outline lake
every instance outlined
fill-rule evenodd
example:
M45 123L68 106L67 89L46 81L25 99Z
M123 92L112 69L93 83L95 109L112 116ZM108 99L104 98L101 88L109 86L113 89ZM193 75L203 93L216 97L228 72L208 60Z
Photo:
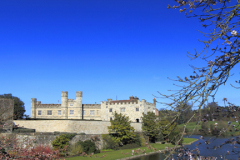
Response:
M234 144L231 145L230 143L226 144L221 146L221 148L214 149L214 147L217 147L231 138L235 138L236 141L236 137L230 137L226 138L222 137L218 138L212 137L202 137L205 139L201 139L200 140L200 135L193 135L187 138L195 138L199 139L199 140L195 142L190 145L185 145L185 148L187 148L191 150L196 149L196 144L200 143L198 142L202 143L202 144L198 146L200 152L200 156L209 157L213 156L216 157L218 158L216 159L225 159L223 158L230 160L236 160L239 158L240 152L240 145L238 144L236 144L237 148L234 148ZM155 153L157 154L148 155L137 158L131 159L134 160L161 160L167 157L162 153ZM205 144L205 140L209 140L210 144ZM177 155L176 154L171 156L172 157L176 159L177 159ZM184 156L184 159L188 159L189 158L188 156ZM229 154L227 154L227 151L229 151ZM195 154L197 154L196 151ZM222 155L222 157L219 156Z

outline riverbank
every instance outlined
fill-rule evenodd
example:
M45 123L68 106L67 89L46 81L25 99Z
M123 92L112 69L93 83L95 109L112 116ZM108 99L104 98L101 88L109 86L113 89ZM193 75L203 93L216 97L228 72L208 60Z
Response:
M80 156L68 158L65 159L68 160L80 160L78 159L87 160L93 159L100 160L124 160L131 159L147 155L159 153L162 153L168 150L169 144L158 144L154 143L149 145L153 148L151 149L147 147L140 147L131 149L127 149L114 151L105 152L96 154L90 157L89 155L87 156ZM199 139L191 138L184 138L184 142L183 143L187 142L187 144L195 142L195 141ZM175 145L170 145L170 148L173 148L174 146ZM132 150L136 151L135 152L132 156Z

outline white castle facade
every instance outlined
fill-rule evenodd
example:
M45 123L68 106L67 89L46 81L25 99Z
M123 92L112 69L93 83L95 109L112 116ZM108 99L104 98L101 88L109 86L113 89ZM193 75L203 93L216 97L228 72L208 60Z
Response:
M113 112L121 113L124 115L129 116L131 122L141 122L142 113L153 112L158 116L158 111L156 108L156 101L154 97L152 104L143 99L140 102L139 98L131 96L128 100L115 100L109 99L99 104L95 103L96 104L82 104L82 92L76 91L76 99L68 99L68 91L61 91L61 104L43 104L35 98L31 98L31 118L42 119L78 119L95 120L110 121L113 117Z

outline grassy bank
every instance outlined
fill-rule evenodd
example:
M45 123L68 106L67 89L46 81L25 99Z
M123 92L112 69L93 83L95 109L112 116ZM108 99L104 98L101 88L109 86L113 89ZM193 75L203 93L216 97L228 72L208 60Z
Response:
M152 152L155 152L160 150L164 150L166 148L164 147L169 147L169 144L159 144L153 143L149 145L156 149L151 149L147 147L140 147L131 149L127 149L114 151L109 151L96 154L91 157L89 155L87 156L80 156L68 158L65 159L68 160L77 160L81 159L86 160L94 159L98 160L113 160L125 158L130 157L132 157L132 150L135 150L140 148L142 151L145 150L145 152L141 152L141 151L137 154L133 154L135 155L148 154ZM186 144L186 143L188 144L193 142L197 140L198 139L190 138L184 138L183 143ZM175 145L170 145L170 147L173 147Z
M199 125L196 125L196 122L190 122L189 124L188 122L186 129L187 127L187 134L191 134L200 135L199 129L201 129L201 124L202 122L199 123ZM233 132L231 132L228 130L226 134L226 136L230 136L231 134L236 135L240 135L240 126L238 122L232 122L232 125L235 125L239 131L234 131L233 129ZM209 121L208 120L207 125L209 129L211 124L215 125L213 124L218 123L218 124L222 123L226 126L223 127L226 128L231 129L229 128L228 127L228 122L226 121ZM177 126L180 128L183 128L184 126L184 124L182 124Z

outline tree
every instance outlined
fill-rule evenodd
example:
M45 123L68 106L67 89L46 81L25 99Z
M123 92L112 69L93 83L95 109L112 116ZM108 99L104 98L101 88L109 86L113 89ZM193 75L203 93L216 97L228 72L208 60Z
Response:
M20 100L20 98L12 96L12 94L3 94L5 95L0 95L0 99L1 98L13 99L14 101L14 108L13 119L23 119L24 117L28 117L28 116L24 114L26 110L25 109L24 102Z
M180 134L180 129L179 131L178 126L176 122L171 123L167 120L165 119L163 119L159 121L158 125L160 129L161 134L163 135L164 139L174 144L178 141L178 143L182 143L182 138Z
M175 93L170 95L165 95L160 93L163 97L172 99L171 103L166 104L171 107L180 103L182 104L186 104L190 102L197 103L199 107L199 120L203 119L202 118L201 113L201 109L208 101L209 95L214 96L220 86L226 83L230 75L230 71L238 64L240 60L239 55L240 54L239 31L235 30L240 26L239 20L240 2L236 1L235 3L228 0L177 0L178 6L168 6L168 8L172 8L179 9L180 12L185 12L186 17L198 17L204 28L209 28L211 32L207 33L203 33L207 40L201 41L199 42L203 42L205 46L202 51L198 53L197 50L194 55L188 52L188 56L192 59L200 58L204 60L205 64L203 67L199 67L191 66L194 70L192 75L182 78L178 77L175 81L185 84ZM196 114L194 114L189 118L188 122L193 118ZM214 46L211 45L216 41L219 42ZM180 116L179 112L176 117ZM231 84L233 87L237 88L237 87ZM239 83L240 81L235 81ZM199 10L196 9L203 9Z
M203 120L200 109L208 103L209 96L215 96L219 87L227 82L232 70L240 61L240 55L239 30L236 29L240 27L239 19L240 15L240 1L238 0L232 2L229 0L175 0L177 5L172 6L168 4L168 8L179 9L180 12L185 12L185 14L188 18L193 17L198 17L203 27L209 29L209 33L203 33L207 40L199 40L205 45L201 52L197 52L196 49L194 55L188 52L188 56L192 59L201 58L205 64L201 67L190 66L193 68L193 74L182 78L178 76L176 80L173 80L185 85L177 85L181 88L174 93L169 95L161 94L162 96L171 100L171 103L164 103L171 107L175 106L178 104L187 104L188 102L192 102L198 105L198 111L193 114L186 123L186 124L199 113L198 119L199 121ZM181 114L179 112L173 120L174 122ZM234 106L229 105L232 111L235 111ZM239 88L234 85L231 84L232 87ZM239 85L240 80L235 82ZM187 128L185 124L184 129Z
M148 112L147 114L142 113L143 117L142 115L142 127L143 133L147 136L149 136L150 141L155 142L156 140L161 138L162 136L161 132L160 131L159 126L156 124L158 124L158 120L156 115L152 112Z
M129 117L122 114L120 113L119 115L115 110L113 120L111 120L111 126L108 127L109 133L110 134L114 135L113 136L114 141L115 141L122 145L134 142L135 135L134 132L135 129L130 125L131 121L130 123Z

